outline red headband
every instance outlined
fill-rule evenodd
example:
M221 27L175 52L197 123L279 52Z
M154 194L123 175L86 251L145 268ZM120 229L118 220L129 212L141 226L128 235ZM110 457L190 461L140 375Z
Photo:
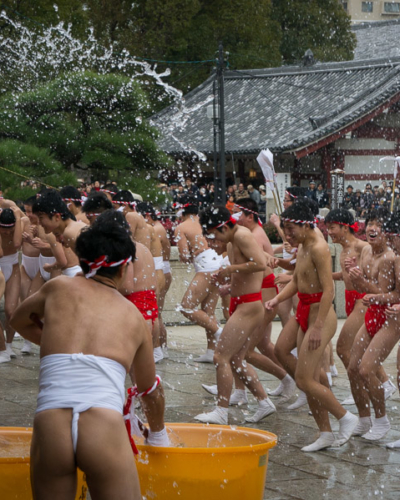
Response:
M0 223L0 227L11 227L15 226L15 222L10 224Z
M214 229L216 229L222 227L228 223L230 222L235 225L236 224L236 220L231 216L228 220L214 227Z
M91 262L85 259L81 259L81 261L87 264L90 268L90 272L86 273L85 276L87 278L93 277L101 267L107 268L112 267L116 267L122 265L131 261L133 257L129 257L125 259L121 260L117 262L107 262L107 255L103 255L99 257L93 262Z
M68 198L63 198L64 203L65 202L67 201L74 202L82 202L82 201L81 197L80 199Z
M316 219L309 221L311 220L299 220L287 218L281 218L282 221L287 222L291 222L297 224L316 224Z
M240 205L236 204L233 205L238 208L239 208L243 211L251 213L258 216L258 221L257 221L259 226L262 227L262 223L259 217L259 213L251 210L252 209L245 208Z
M335 221L331 221L328 223L331 223L346 226L352 229L356 232L360 231L359 230L359 227L358 222L356 222L351 225L346 223Z
M289 195L291 197L295 199L299 198L298 197L292 194L286 190L285 193Z

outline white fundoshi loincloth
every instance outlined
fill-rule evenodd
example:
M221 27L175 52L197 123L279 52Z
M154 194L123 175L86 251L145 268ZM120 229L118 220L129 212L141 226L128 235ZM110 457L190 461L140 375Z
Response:
M201 273L214 272L220 269L222 261L222 258L214 250L209 248L201 253L194 257L193 262L195 269L196 273Z
M43 357L40 361L39 388L36 413L51 409L71 408L73 413L71 432L74 452L76 452L78 437L78 422L80 413L84 412L94 407L114 410L122 415L125 398L125 386L126 370L121 364L108 358L92 355L76 354L54 354Z

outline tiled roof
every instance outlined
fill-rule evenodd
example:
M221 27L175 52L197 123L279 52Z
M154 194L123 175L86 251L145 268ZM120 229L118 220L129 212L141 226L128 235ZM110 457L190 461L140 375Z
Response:
M227 153L242 154L253 154L266 146L275 152L293 151L302 148L338 131L371 112L400 91L400 57L389 62L387 60L366 62L354 61L338 63L317 64L311 67L284 67L264 70L228 71L225 75L225 147ZM193 151L208 153L213 152L213 136L212 121L207 116L206 107L212 104L212 93L213 75L185 97L185 107L183 111L173 107L167 108L154 117L154 123L162 130L164 137L160 144L164 151L176 154ZM180 126L173 126L178 119Z
M387 59L400 57L400 20L392 20L390 21L374 22L362 23L351 27L357 38L357 45L354 54L354 60L367 60L383 58Z

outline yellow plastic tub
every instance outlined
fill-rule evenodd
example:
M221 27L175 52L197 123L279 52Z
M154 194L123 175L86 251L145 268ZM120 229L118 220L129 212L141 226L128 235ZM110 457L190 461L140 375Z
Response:
M139 451L137 465L143 499L150 500L170 500L175 499L192 500L263 500L265 485L269 450L277 444L277 436L271 433L255 429L238 427L198 424L166 424L173 447L167 448L156 448L137 443Z
M32 428L6 427L0 427L0 500L32 500L30 480L30 448L32 433ZM87 487L85 482L83 473L78 470L78 480L76 500L86 500Z

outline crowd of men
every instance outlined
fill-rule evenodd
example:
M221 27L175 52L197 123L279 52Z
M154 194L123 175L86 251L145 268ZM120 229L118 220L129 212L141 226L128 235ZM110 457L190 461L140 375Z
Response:
M258 409L245 420L253 425L277 411L276 401L288 401L297 391L298 397L289 410L308 406L321 433L317 440L301 449L306 453L343 445L354 435L369 441L380 441L391 428L384 401L397 390L382 365L400 338L400 216L381 206L369 210L365 224L366 242L357 238L358 226L347 208L332 210L324 220L333 242L342 246L340 273L333 273L329 247L315 222L320 203L298 186L286 189L283 213L270 217L282 239L282 246L273 249L260 220L260 200L252 186L237 186L231 207L203 203L200 190L189 179L184 190L175 194L176 225L173 236L181 261L194 266L195 274L180 304L180 313L206 330L206 351L194 362L215 364L216 384L202 387L217 398L216 407L194 417L202 423L229 424L229 405L246 404L248 389L258 401ZM163 420L164 400L161 382L155 373L155 365L168 355L168 339L162 316L165 297L173 280L169 260L171 243L154 206L113 184L85 186L85 194L70 185L59 190L44 189L18 206L12 201L0 196L0 295L5 299L5 334L0 332L0 363L7 363L16 357L12 342L16 331L25 338L21 353L28 356L32 341L40 346L41 355L38 399L32 450L33 488L37 496L55 494L62 488L73 488L76 464L87 473L89 489L119 487L118 498L130 487L140 499L139 486L133 464L126 464L130 443L135 452L132 436L144 434L149 444L168 447L169 441ZM349 376L351 395L340 404L331 390L333 376L337 376L331 341L336 332L337 321L333 306L334 280L344 280L347 318L337 342L337 353ZM281 381L277 389L268 394L258 378L255 368L271 374ZM149 428L136 419L132 397L140 395ZM271 324L278 314L283 328L275 346L271 340ZM136 388L131 390L123 417L125 376L128 372ZM226 324L220 324L214 312L221 299ZM331 432L330 414L339 421L339 433ZM343 408L348 404L355 404L358 416ZM118 443L122 453L109 454ZM100 431L104 439L100 442L92 434ZM62 457L49 466L49 456ZM386 445L391 448L400 448L399 441ZM107 460L107 473L98 461Z

